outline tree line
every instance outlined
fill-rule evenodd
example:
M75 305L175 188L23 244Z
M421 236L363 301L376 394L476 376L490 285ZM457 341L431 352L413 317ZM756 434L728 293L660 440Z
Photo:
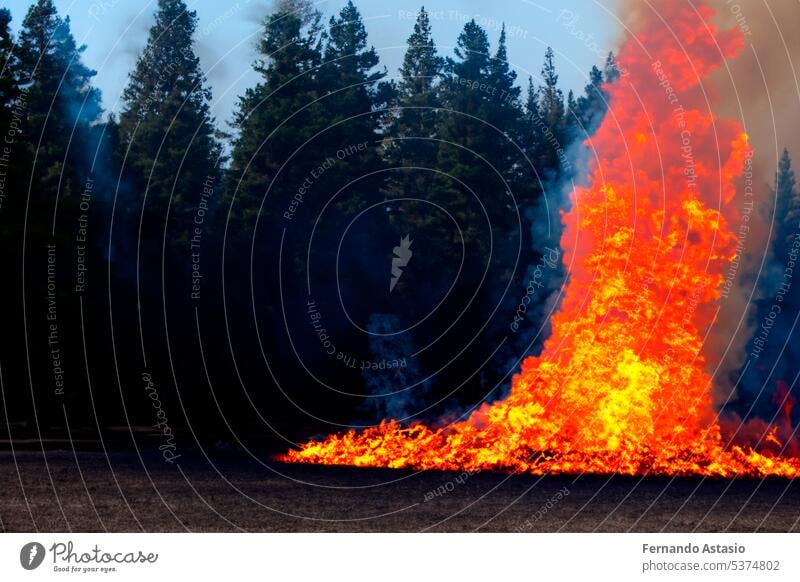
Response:
M5 418L15 430L62 434L67 426L99 432L110 426L170 424L200 439L252 439L271 434L305 434L356 421L372 422L383 416L436 415L501 395L521 356L538 351L546 335L547 316L564 275L550 256L559 243L558 213L565 208L564 184L573 178L571 149L594 131L608 107L604 86L620 76L613 55L590 72L582 95L561 90L553 50L545 50L540 77L520 80L508 60L505 30L493 47L485 30L472 20L464 25L451 55L439 54L427 11L420 9L398 75L389 76L369 42L360 12L351 0L327 22L308 0L279 0L262 22L254 67L260 81L241 96L225 132L211 114L211 92L192 43L199 21L183 0L159 0L153 25L124 90L120 115L106 114L67 17L60 16L51 0L36 0L12 36L10 11L0 9L0 148L0 255L10 277L1 290L4 316L0 364ZM525 294L532 271L550 264L545 291Z

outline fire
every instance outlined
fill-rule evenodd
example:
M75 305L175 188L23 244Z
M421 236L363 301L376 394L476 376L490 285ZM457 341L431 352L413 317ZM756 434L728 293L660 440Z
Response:
M720 32L711 24L712 10L674 2L667 15L645 17L617 55L624 77L608 87L611 107L596 135L585 143L596 157L587 186L573 191L573 208L564 215L563 257L570 270L568 288L560 310L552 319L552 334L540 356L525 360L506 400L481 406L467 420L441 428L387 421L361 432L351 431L306 444L281 456L281 461L400 468L459 470L499 470L535 473L602 473L730 476L735 474L797 476L800 459L771 455L748 446L724 442L711 396L712 380L700 349L717 311L725 269L735 253L739 213L735 204L735 179L741 175L750 146L738 122L716 119L709 105L708 76L742 47L741 31ZM774 446L783 431L769 431L768 442Z

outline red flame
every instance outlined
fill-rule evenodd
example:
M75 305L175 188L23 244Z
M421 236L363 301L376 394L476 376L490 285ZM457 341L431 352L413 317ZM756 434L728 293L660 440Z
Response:
M438 430L418 423L405 428L392 420L360 432L351 431L307 444L280 457L291 462L428 469L499 470L547 473L697 474L727 476L735 474L797 476L800 459L771 456L742 445L725 446L711 399L712 382L700 350L717 311L725 269L735 254L740 217L735 203L734 179L741 175L750 146L738 122L716 119L711 110L707 78L743 45L739 30L720 34L710 22L712 10L675 3L660 15L650 14L621 49L618 61L626 75L608 87L611 107L596 135L586 142L595 157L588 188L576 188L562 241L570 273L568 290L559 313L552 317L552 335L540 357L525 360L506 400L481 407L466 420Z

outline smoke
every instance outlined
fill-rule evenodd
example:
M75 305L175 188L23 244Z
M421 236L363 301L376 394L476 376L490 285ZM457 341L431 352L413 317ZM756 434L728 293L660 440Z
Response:
M800 156L800 117L789 113L797 110L800 103L800 37L794 29L800 20L800 3L780 0L765 0L737 3L730 0L712 0L708 3L715 8L720 26L727 28L738 27L743 33L745 47L735 59L728 62L727 67L713 80L722 99L718 111L720 115L741 119L757 155L754 166L762 182L772 182L780 151L786 146L795 156Z
M775 229L774 202L771 189L780 153L785 147L800 160L800 116L792 114L800 103L800 38L793 29L800 20L800 3L780 0L762 0L747 2L740 0L678 0L697 8L703 3L715 11L713 34L734 29L741 35L743 46L734 59L729 57L703 88L718 119L734 119L741 121L755 153L745 166L746 179L739 180L737 204L740 213L747 213L749 201L754 205L746 224L730 225L740 239L740 253L728 271L730 289L724 295L717 318L706 340L704 354L715 379L715 402L720 406L735 399L737 378L747 358L747 345L757 326L754 302L759 299L765 282L777 270L771 267L770 241ZM621 19L624 38L646 15L661 12L659 4L650 0L619 0L617 13ZM745 195L745 187L752 189L752 198ZM663 18L664 27L669 26L669 19Z
M746 359L746 344L757 327L753 301L760 298L759 290L774 286L770 280L782 276L783 267L774 268L770 251L770 240L783 217L774 215L775 201L770 187L773 183L780 153L786 146L797 160L800 155L800 116L792 114L800 103L800 89L798 69L800 65L800 38L792 28L800 21L800 3L777 0L761 0L757 2L738 2L731 0L711 0L709 4L717 11L715 20L721 28L739 28L744 40L744 48L713 79L714 87L720 98L716 111L720 116L739 119L748 134L754 150L752 165L755 208L742 257L741 274L737 279L739 292L721 311L719 337L730 336L732 340L728 353L721 363L719 380L729 377L734 384ZM723 395L731 392L730 387L722 382Z
M415 359L410 355L414 353L412 340L409 334L400 332L401 326L397 317L391 314L374 313L370 316L368 326L370 350L374 358L366 367L362 361L362 374L370 397L364 405L373 412L375 421L390 418L404 419L413 415L423 408L430 383L423 379Z
M318 13L317 5L311 0L275 0L272 9L272 13L287 14L294 14L300 18L304 25L309 25L314 21ZM264 12L262 10L261 18L263 19Z
M724 65L713 77L711 87L706 87L717 100L713 108L720 118L734 118L741 121L756 152L754 168L759 181L765 185L772 182L780 151L785 147L796 156L800 156L800 117L786 112L796 111L800 100L800 38L793 29L800 20L800 3L781 0L755 0L749 3L738 0L677 0L695 6L705 4L715 11L714 23L720 30L739 29L745 46L734 59L728 59ZM624 37L648 11L659 12L658 4L648 0L619 0L617 14L621 15Z
M563 227L561 215L571 208L570 196L578 181L585 180L589 173L589 149L581 143L589 135L583 135L565 147L566 157L570 163L561 176L548 176L543 183L543 194L537 202L525 209L525 214L531 230L531 239L537 260L525 269L519 300L506 330L510 341L498 353L501 371L510 379L512 371L518 370L522 360L530 356L539 356L551 334L550 316L558 310L568 277L567 268L563 261L562 241ZM511 387L510 382L497 387L487 398L487 402L506 399Z

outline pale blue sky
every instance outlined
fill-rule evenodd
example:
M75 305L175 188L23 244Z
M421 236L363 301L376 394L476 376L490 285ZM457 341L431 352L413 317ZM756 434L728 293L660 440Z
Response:
M522 84L529 75L538 76L546 46L553 45L563 88L582 91L590 66L602 62L602 55L615 46L620 27L614 15L614 0L494 0L428 0L423 3L431 15L433 31L442 55L450 55L457 36L466 21L474 17L487 30L494 50L502 21L506 23L510 58ZM260 25L271 4L270 0L188 0L187 4L199 14L196 48L213 91L214 113L220 126L229 120L238 96L259 80L251 68ZM97 71L96 84L103 92L103 105L109 111L119 111L120 95L137 55L143 49L157 0L54 0L60 13L71 17L72 31L78 42L87 44L84 62ZM397 73L421 0L354 0L364 18L370 41L377 50L390 75ZM30 4L29 0L0 0L0 4L10 8L14 19L12 27L17 30ZM327 18L342 8L346 0L322 0L317 5Z

